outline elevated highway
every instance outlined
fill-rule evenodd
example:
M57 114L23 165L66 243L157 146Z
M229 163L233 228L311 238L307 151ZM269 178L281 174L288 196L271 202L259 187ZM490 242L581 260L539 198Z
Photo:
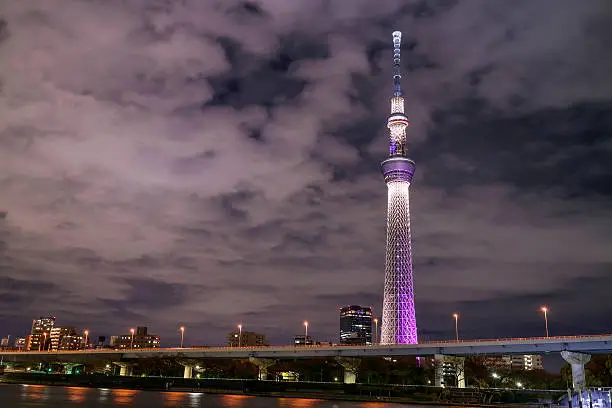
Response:
M431 356L436 355L457 356L559 353L565 351L589 354L603 354L612 353L612 334L605 335L541 337L537 338L514 338L502 339L426 342L414 345L382 345L360 346L333 345L329 346L275 346L253 347L211 347L132 349L95 349L68 351L0 351L0 358L5 362L85 362L94 360L121 361L153 357L199 359L246 359L250 358L277 359L344 357L351 358L370 357Z

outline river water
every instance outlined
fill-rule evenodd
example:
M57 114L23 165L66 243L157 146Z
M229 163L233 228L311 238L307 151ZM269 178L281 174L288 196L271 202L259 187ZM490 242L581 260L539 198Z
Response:
M118 389L105 389L35 385L16 385L0 384L0 408L7 408L44 407L49 408L62 407L71 408L75 407L98 408L123 407L144 408L198 407L207 408L379 408L399 408L404 405L372 402L355 402L329 401L314 399L256 397L239 395L212 395L199 393L181 392L165 392Z

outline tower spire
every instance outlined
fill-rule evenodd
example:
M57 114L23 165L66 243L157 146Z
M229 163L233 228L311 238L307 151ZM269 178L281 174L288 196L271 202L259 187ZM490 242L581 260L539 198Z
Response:
M403 94L400 81L401 79L400 54L401 52L401 39L402 35L401 31L395 31L392 33L393 41L393 73L394 91L393 95L396 97L400 97L404 95Z
M393 41L393 75L394 91L391 100L391 113L388 119L387 126L390 131L390 156L401 156L406 157L407 152L406 139L406 129L409 124L408 119L404 113L404 99L400 81L401 77L400 52L402 35L400 31L394 31L392 35Z

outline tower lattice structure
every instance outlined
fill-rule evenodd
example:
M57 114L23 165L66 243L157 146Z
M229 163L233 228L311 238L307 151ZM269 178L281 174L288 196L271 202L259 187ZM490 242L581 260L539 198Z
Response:
M394 91L391 100L391 112L387 122L389 133L389 157L381 163L382 171L388 190L387 232L384 291L381 336L381 344L414 344L418 343L414 303L414 294L409 203L409 189L415 169L415 162L407 157L406 131L409 122L404 110L404 100L400 82L401 78L400 58L401 32L397 31L392 33L394 50L393 61L393 75Z

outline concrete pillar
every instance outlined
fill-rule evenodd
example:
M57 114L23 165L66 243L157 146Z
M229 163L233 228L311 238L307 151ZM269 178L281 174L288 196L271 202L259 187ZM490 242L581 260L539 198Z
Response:
M359 367L361 362L361 358L336 357L336 361L344 368L344 384L352 384L356 383Z
M184 377L185 379L189 379L193 378L193 366L189 365L184 365Z
M566 351L562 351L561 354L565 361L571 365L572 373L573 387L574 391L582 392L586 387L585 370L584 365L590 361L591 357L589 354L585 354L581 353Z
M465 378L464 361L464 357L442 355L437 353L434 357L435 365L435 387L444 387L449 384L445 384L445 377L454 376L456 380L456 386L459 388L465 388L466 384Z
M254 357L249 357L249 361L253 364L257 366L259 370L258 379L261 380L266 380L268 376L268 368L276 363L276 361L271 359L258 358Z
M115 362L112 364L118 365L120 368L120 376L129 376L133 375L133 367L131 364L123 362Z

